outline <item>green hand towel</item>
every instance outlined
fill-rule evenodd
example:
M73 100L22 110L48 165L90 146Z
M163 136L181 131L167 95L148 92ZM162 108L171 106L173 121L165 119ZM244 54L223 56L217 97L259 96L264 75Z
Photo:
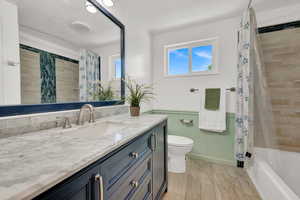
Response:
M209 88L211 89L206 89L205 92L205 109L210 110L219 110L220 102L221 89L219 88Z

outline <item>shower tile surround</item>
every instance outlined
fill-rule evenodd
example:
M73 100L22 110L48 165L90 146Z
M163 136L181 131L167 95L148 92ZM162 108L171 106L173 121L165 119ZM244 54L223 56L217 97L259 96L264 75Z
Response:
M20 51L21 66L20 64L21 72L21 104L37 104L41 102L41 89L40 84L41 86L40 67L40 56L38 53L24 49L21 48Z
M26 115L22 115L9 117L0 117L0 138L5 138L22 134L30 133L31 132L49 129L58 127L62 127L63 118L68 117L73 124L77 122L78 117L79 113L79 110L72 110L68 111L54 112L46 113ZM114 115L125 114L129 112L129 107L125 105L119 105L115 106L99 107L95 108L95 118L97 119L105 117L113 116Z
M283 150L300 152L300 127L299 123L300 119L300 53L300 43L298 38L300 37L300 28L291 29L261 34L261 39L267 76L267 82L269 86L272 104L272 108L276 133L276 139L279 145L279 148Z
M79 97L79 84L78 86L79 80L79 67L78 63L69 62L62 59L57 58L55 59L56 73L56 103L74 102L78 101Z
M79 70L79 61L75 60L62 56L51 53L43 50L20 44L20 50L21 60L24 60L23 56L26 56L23 52L31 52L31 54L38 54L39 71L35 72L39 72L40 80L36 81L40 88L41 99L33 104L46 103L56 103L64 101L65 102L73 102L78 100L79 96L79 86L75 87L69 86L58 89L56 85L62 86L61 81L62 78L66 78L68 81L67 85L72 84L72 80L78 80L78 77L70 77ZM21 68L23 69L22 73L29 69L34 67L33 65L29 65L25 62L24 65L21 61ZM65 73L66 69L70 69L70 66L75 67L75 71L73 70L69 73ZM30 82L25 91L27 92L29 86L30 90L34 84ZM57 77L57 72L64 72L62 77ZM32 57L30 58L34 60L29 60L29 62L36 62L36 58ZM65 98L60 95L63 91ZM25 73L25 78L29 78ZM25 67L29 68L24 70ZM73 99L77 96L76 100ZM29 57L27 56L27 62Z

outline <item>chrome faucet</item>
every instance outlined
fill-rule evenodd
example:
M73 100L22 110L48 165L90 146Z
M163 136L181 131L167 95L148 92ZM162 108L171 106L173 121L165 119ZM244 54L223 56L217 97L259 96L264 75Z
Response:
M93 123L95 122L95 118L94 107L90 104L85 104L81 107L80 111L77 124L80 125L84 125L84 113L83 111L87 109L89 110L89 123Z

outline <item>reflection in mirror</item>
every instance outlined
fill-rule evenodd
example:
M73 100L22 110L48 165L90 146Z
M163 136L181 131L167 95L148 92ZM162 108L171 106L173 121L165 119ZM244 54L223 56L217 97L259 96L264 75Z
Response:
M57 1L49 0L38 1L34 0L27 0L17 2L18 9L20 54L20 70L9 74L11 78L15 80L15 84L20 84L20 87L12 92L0 102L1 105L18 104L31 104L62 103L95 101L120 100L121 72L121 62L120 55L121 49L120 28L99 11L90 7L85 0L72 1L68 0ZM0 87L9 87L5 82ZM0 71L1 72L4 77L6 72ZM5 92L0 94L5 96Z

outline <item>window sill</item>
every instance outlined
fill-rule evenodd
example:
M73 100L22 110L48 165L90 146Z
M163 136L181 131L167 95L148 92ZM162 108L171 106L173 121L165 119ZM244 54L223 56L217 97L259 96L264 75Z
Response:
M213 72L193 73L178 75L172 75L164 74L164 78L176 78L187 77L191 77L204 76L219 75L220 73L215 71Z

